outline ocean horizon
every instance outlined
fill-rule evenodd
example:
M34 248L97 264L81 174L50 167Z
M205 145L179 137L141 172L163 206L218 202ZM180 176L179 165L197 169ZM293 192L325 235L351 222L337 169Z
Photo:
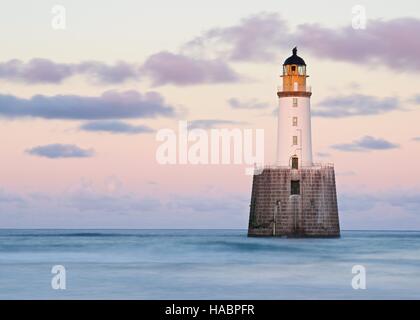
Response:
M248 238L245 229L0 229L0 299L210 299L420 299L420 231L343 230L340 238L333 239L283 238ZM52 266L63 265L66 272L66 290L55 290L51 288ZM366 268L366 289L353 290L352 283L353 275L352 268L356 265Z

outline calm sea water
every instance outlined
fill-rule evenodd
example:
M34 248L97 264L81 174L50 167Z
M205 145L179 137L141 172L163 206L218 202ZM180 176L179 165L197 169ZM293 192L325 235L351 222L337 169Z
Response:
M341 239L305 239L247 238L245 230L0 230L0 299L7 299L236 299L420 299L420 232L381 232L343 231ZM51 289L52 265L63 265L66 269L67 289L59 291ZM351 285L352 277L352 267L357 264L366 267L367 290L354 290Z

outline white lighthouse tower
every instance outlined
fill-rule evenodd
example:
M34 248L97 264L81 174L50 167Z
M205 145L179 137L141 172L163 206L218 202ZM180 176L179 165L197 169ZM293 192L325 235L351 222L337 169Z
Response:
M340 237L340 229L336 189L334 165L330 163L313 163L312 154L310 98L312 93L306 82L307 75L305 61L297 55L297 49L293 48L293 55L286 59L283 65L282 78L282 86L276 91L279 100L278 113L277 164L265 166L260 170L255 170L253 178L248 232L248 236L311 237Z
M290 166L296 169L301 166L306 167L312 166L311 116L310 105L311 90L306 84L306 65L303 59L297 55L297 48L293 48L293 55L286 59L283 65L283 75L282 73L283 84L279 89L277 93L279 99L278 116L277 162L278 166Z

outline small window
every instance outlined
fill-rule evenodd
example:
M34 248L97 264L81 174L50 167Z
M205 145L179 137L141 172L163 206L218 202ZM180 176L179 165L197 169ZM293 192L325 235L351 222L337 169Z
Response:
M293 117L293 126L298 126L298 118L297 117Z
M298 158L296 157L292 157L292 169L298 169Z
M292 66L291 68L292 72L295 72L296 70L296 66Z
M298 137L297 136L293 136L293 145L298 145Z
M300 182L299 180L293 181L292 179L291 184L291 195L300 195Z
M301 75L305 75L306 71L305 68L306 70L305 66L299 66L298 69L298 74Z
M298 105L298 99L297 98L293 98L293 107L297 107Z

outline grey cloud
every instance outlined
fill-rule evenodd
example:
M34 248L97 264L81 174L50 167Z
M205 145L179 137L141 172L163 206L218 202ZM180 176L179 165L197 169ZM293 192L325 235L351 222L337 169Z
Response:
M203 129L209 129L218 126L223 125L227 126L238 125L242 125L246 123L239 121L228 120L212 119L200 119L202 120L197 120L189 121L188 126L190 129L194 129L198 128Z
M33 84L36 83L41 83L57 84L70 77L79 74L86 75L95 81L102 83L119 83L129 79L138 77L137 66L123 62L118 62L114 65L110 65L96 61L86 61L79 63L57 63L48 59L36 58L25 62L16 59L0 63L0 79L4 79L24 82Z
M332 154L325 152L317 152L316 155L318 157L324 158L332 156L330 155Z
M237 109L261 109L268 108L270 104L262 102L261 102L256 99L246 100L248 101L243 100L240 100L236 98L229 98L228 103L232 108Z
M2 202L0 197L0 212L5 213L0 216L1 226L13 228L19 227L34 228L50 227L55 228L99 228L103 227L116 228L234 228L246 226L247 220L248 195L233 194L193 195L186 195L176 194L168 196L145 196L139 193L128 191L123 186L112 192L92 187L72 188L63 193L51 193L23 194L15 195L22 199L20 203L9 201Z
M103 83L122 83L129 79L134 79L139 78L138 67L132 64L126 62L120 61L112 65L108 65L104 63L95 61L89 61L81 63L77 68L78 73L85 73L98 82Z
M364 211L372 209L375 205L378 200L371 194L365 193L367 194L344 193L338 193L338 198L339 210L345 212L360 211Z
M86 131L99 132L105 132L119 134L132 134L149 133L155 131L147 126L141 125L133 125L125 122L119 121L93 121L82 124L79 129Z
M408 98L408 102L418 104L420 104L420 95L416 95L414 96L409 99Z
M413 72L420 69L420 61L418 58L420 54L420 41L413 41L420 32L420 19L405 17L390 20L374 19L369 20L368 26L364 31L354 29L350 26L334 29L323 27L317 24L304 24L299 26L295 35L300 43L318 57L331 59L359 64L368 64L372 66L379 65L385 65L392 69L402 70Z
M401 109L399 101L397 98L393 97L380 98L367 95L356 94L352 95L333 97L329 97L318 103L312 112L313 116L332 118L338 118L355 116L374 115Z
M0 203L20 203L22 202L22 198L18 195L17 194L8 192L0 188Z
M59 83L64 79L73 75L74 74L73 67L69 64L61 64L55 63L47 59L43 59L37 58L38 59L33 59L26 63L16 59L0 63L0 78L21 81L31 83Z
M190 52L204 56L211 52L215 52L216 56L226 59L241 61L272 61L278 54L278 47L290 46L289 41L290 36L286 22L275 13L261 13L243 19L236 25L228 27L211 29L185 44L183 48L184 52Z
M4 191L0 188L0 212L5 213L0 216L1 225L8 228L41 228L45 227L56 228L206 228L239 228L246 229L248 218L249 194L217 193L207 193L203 195L194 194L186 195L178 194L147 197L139 193L131 192L122 186L112 191L107 188L87 186L72 188L63 193L21 193L17 194ZM408 227L412 229L420 227L420 191L415 189L400 189L383 192L338 192L339 211L343 229L350 227L355 229L372 228L395 229ZM1 201L3 193L7 195L5 199L20 199L17 201ZM388 211L383 212L384 208Z
M234 197L230 200L224 197L220 198L216 198L203 196L198 198L189 197L185 196L180 196L168 203L168 208L175 210L187 210L197 212L232 212L237 209L241 207L245 207L248 201L247 197L238 196Z
M182 86L209 83L223 83L239 81L240 79L239 75L224 62L220 59L199 59L180 54L176 54L168 52L160 52L149 56L143 64L136 64L119 61L113 64L107 64L103 62L90 60L77 63L59 63L48 59L40 58L31 59L27 62L15 59L0 63L0 79L27 83L32 84L59 84L72 76L81 75L86 77L93 82L99 84L113 84L122 83L128 80L137 80L146 76L149 76L155 86L170 84Z
M336 144L332 146L332 148L341 151L354 152L361 152L373 150L385 150L399 148L399 145L390 142L386 140L369 136L366 136L362 138L351 143L343 144Z
M289 29L287 22L276 13L261 13L241 20L237 25L227 27L210 29L186 44L184 50L202 55L211 53L215 56L233 60L271 62L281 57L277 54L280 48L289 49L296 45L302 48L302 52L308 52L320 58L348 62L358 64L385 65L393 69L415 72L420 69L420 41L414 41L420 33L420 20L415 18L400 18L388 20L376 19L370 19L366 30L356 30L349 26L334 28L324 27L318 24L299 24L294 31Z
M76 209L82 212L100 212L109 214L113 213L117 215L121 215L136 212L134 211L143 212L152 211L161 206L161 201L157 199L144 197L137 197L130 193L115 195L117 194L108 194L96 192L79 192L71 195L66 199L67 205Z
M334 28L324 27L318 24L300 24L294 30L290 30L287 22L275 13L261 13L244 18L236 25L211 29L183 45L181 53L159 52L148 57L144 64L134 64L120 61L112 65L97 61L85 61L78 63L59 63L46 59L38 58L25 62L16 59L0 63L0 78L29 83L60 83L73 75L84 75L97 82L108 83L120 83L129 79L138 79L148 74L155 86L169 84L184 86L189 85L211 83L222 83L239 81L241 77L226 63L228 61L274 62L286 53L279 50L286 49L288 53L290 48L296 45L302 48L302 52L307 52L319 58L373 66L384 65L392 69L413 72L420 70L420 41L414 41L420 33L420 20L415 18L400 18L388 20L370 19L368 27L364 30L355 30L349 26Z
M106 91L100 96L94 97L71 95L62 95L50 96L36 95L29 99L20 98L10 95L0 95L0 116L9 118L24 117L36 117L48 119L90 120L124 118L152 118L158 116L165 116L169 117L175 114L174 108L166 104L161 95L155 92L148 92L145 95L133 90L124 92L112 91Z
M188 196L182 195L174 195L162 199L155 197L143 197L137 194L130 192L124 192L121 194L103 194L99 193L77 194L67 200L68 206L75 208L81 212L85 216L98 216L101 223L104 223L103 213L106 212L110 220L109 224L112 228L116 224L120 225L124 223L125 227L156 228L235 228L246 225L247 215L242 213L245 212L248 205L248 197L234 194L230 194L214 196L210 195L203 196L193 195Z
M420 193L416 190L388 190L390 191L379 193L367 193L363 194L357 193L348 193L338 194L339 200L339 205L340 209L346 212L365 211L372 209L375 206L379 204L383 204L400 208L414 214L418 215L420 212Z
M30 149L25 152L31 155L49 158L53 159L60 158L85 158L90 157L94 155L94 151L91 149L83 149L75 145L67 144L49 144L51 145L38 146Z
M420 136L418 137L414 137L413 140L419 142L420 142Z
M170 84L179 85L189 85L211 83L235 82L239 80L239 76L226 63L221 60L216 59L212 60L207 60L192 58L184 55L167 52L160 52L149 57L141 68L141 72L149 75L152 81L155 86Z

